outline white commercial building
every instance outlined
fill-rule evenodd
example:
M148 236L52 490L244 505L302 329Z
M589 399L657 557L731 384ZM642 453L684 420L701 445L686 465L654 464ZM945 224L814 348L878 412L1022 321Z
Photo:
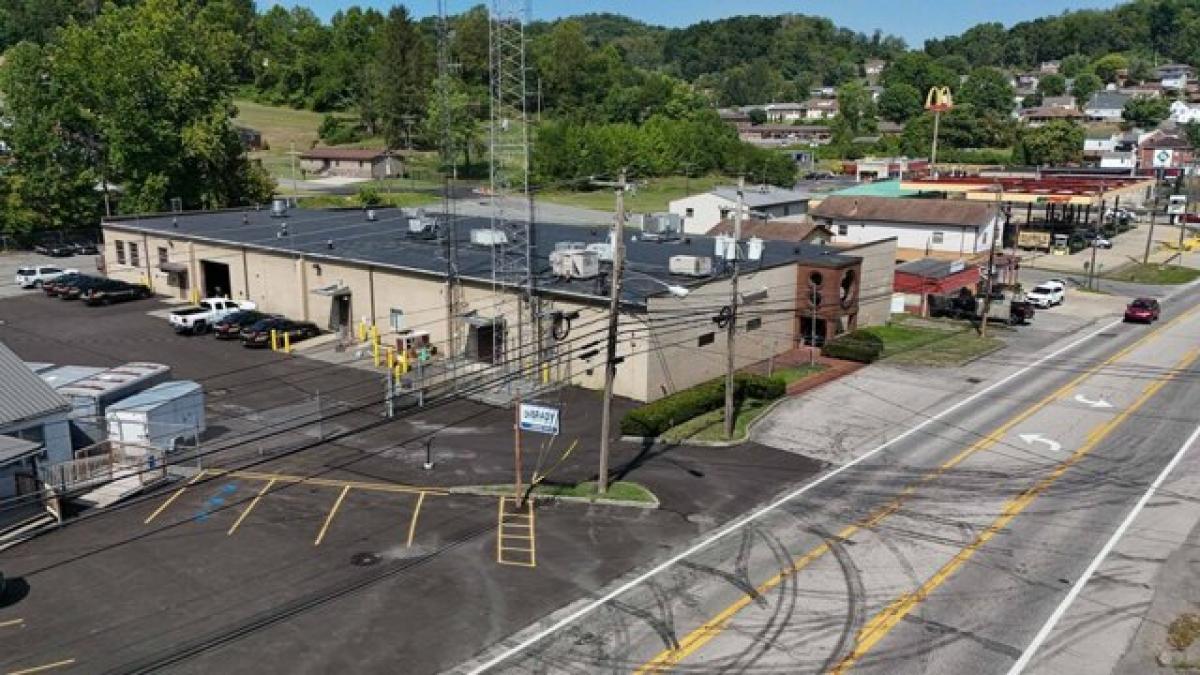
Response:
M734 216L737 202L737 187L716 187L711 191L682 198L669 202L669 211L683 218L683 231L690 234L705 234L720 222ZM787 217L807 214L812 194L765 185L746 187L743 192L744 217L754 216L764 219Z
M937 252L969 256L987 251L992 244L992 237L1001 219L994 204L974 201L856 196L832 196L823 201L811 211L810 215L814 222L825 225L834 233L833 244L863 244L891 238L896 238L897 248L927 255Z

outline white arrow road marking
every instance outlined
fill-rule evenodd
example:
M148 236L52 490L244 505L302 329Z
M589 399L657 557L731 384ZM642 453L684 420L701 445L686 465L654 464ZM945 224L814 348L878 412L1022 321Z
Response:
M1044 443L1050 448L1051 452L1058 453L1061 449L1061 444L1051 439L1045 437L1039 433L1034 434L1021 434L1019 438L1027 444L1032 445L1036 443Z
M1088 398L1081 394L1077 394L1074 398L1075 401L1089 406L1093 408L1111 408L1112 404L1107 401L1102 399L1094 400Z

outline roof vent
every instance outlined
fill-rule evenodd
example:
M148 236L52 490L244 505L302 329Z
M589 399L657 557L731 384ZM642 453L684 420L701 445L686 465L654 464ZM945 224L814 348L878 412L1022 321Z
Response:
M281 223L279 228L277 232L277 238L282 238L288 236L288 225L286 221Z
M366 220L369 222L373 222L377 221L377 212L373 209L368 209L366 212Z
M326 243L328 249L330 250L334 249L334 240L330 239L328 239Z
M271 217L278 218L284 217L287 215L288 205L288 201L285 199L279 198L272 201L271 210Z

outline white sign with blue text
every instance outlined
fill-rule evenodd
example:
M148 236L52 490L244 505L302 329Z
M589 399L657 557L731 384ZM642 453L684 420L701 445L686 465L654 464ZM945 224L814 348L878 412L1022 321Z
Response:
M524 431L554 435L559 434L559 409L554 407L521 403L519 413L519 428Z

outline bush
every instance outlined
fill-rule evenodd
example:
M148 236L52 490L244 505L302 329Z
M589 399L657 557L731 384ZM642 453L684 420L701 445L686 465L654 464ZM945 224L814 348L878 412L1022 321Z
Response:
M725 395L724 378L719 378L676 393L632 410L622 418L620 426L622 434L634 436L656 437L671 428L705 413L723 407ZM772 400L783 396L786 390L786 384L782 378L743 373L737 373L735 377L734 397L737 402L746 399Z
M318 131L319 138L328 145L339 145L357 142L364 138L358 125L350 123L331 114L326 114L322 119Z
M870 333L856 332L841 336L826 343L821 351L827 357L866 363L871 363L882 357L884 350L884 344L881 338Z

